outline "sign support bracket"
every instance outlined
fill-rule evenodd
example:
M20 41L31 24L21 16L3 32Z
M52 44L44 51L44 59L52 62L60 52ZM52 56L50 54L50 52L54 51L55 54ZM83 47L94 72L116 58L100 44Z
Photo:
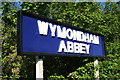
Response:
M37 56L36 57L36 80L43 80L43 57Z
M99 68L98 59L94 59L94 69L95 73L94 71L95 80L99 80Z

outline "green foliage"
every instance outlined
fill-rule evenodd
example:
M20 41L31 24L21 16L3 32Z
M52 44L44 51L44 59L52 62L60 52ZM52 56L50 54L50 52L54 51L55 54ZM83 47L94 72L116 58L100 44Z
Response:
M23 75L25 79L26 77L24 76L29 76L28 72L29 71L25 72L31 64L34 64L34 60L33 60L34 58L29 59L29 58L30 58L29 56L25 57L27 56L18 56L17 53L17 35L16 31L17 23L17 13L18 9L15 7L10 7L15 5L11 2L4 2L2 3L3 5L3 18L2 18L4 22L4 27L2 29L2 37L3 41L2 46L2 70L3 68L2 78L5 78L10 79L8 78L15 79L19 79L21 77L22 79ZM33 73L32 71L34 70L30 70L29 73ZM28 63L26 64L22 64L25 63L26 60ZM32 77L34 76L30 76L30 78ZM23 58L26 57L26 59ZM29 62L30 61L31 61L33 62ZM28 59L30 60L28 61Z
M101 79L105 79L107 78L112 80L115 79L119 79L120 77L120 72L119 74L120 68L120 39L120 2L115 3L111 2L104 3L86 2L54 2L35 2L23 2L22 6L22 10L26 10L29 12L47 17L58 21L66 23L88 30L102 34L105 36L106 54L107 52L106 57L102 58L98 58L99 60L99 66L95 66L99 69L100 73L100 77ZM16 79L23 78L31 78L35 77L34 74L35 57L33 56L18 56L16 51L17 45L16 46L17 37L16 30L17 16L16 12L18 11L17 7L10 7L11 5L14 6L12 2L4 2L3 5L3 11L4 9L3 15L4 15L3 19L5 23L5 25L3 29L2 28L3 45L2 43L3 49L2 53L3 71L3 78L12 78ZM74 80L79 79L94 79L94 67L93 63L94 59L93 58L79 57L48 57L48 56L43 58L44 60L44 74L45 80L49 79L50 80L60 80L65 79L67 80L72 79Z
M85 66L81 67L80 67L75 71L69 74L67 77L74 79L94 79L94 67L93 62L89 62L91 63L87 63Z
M106 60L103 61L99 63L100 65L100 78L104 79L108 78L106 79L112 79L110 80L115 79L119 79L120 77L120 72L119 74L120 68L120 64L119 66L120 62L120 55L116 54L112 55L113 54L108 54ZM103 67L104 67L104 68L103 69Z
M14 8L11 12L10 5L12 3L7 3L7 2L2 4L7 7L3 7L3 11L4 9L3 14L4 14L3 19L5 22L5 26L6 27L2 28L2 35L3 43L2 48L3 46L2 51L2 64L3 74L2 74L3 76L1 77L6 78L14 78L12 79L17 78L21 77L20 76L19 74L21 66L21 60L20 62L21 57L16 55L16 28L15 30L16 24L16 19L18 18L15 18L16 14L14 14L18 11L15 9Z
M67 80L69 79L64 79L66 78L62 75L58 76L55 74L56 75L52 75L47 79L50 80Z

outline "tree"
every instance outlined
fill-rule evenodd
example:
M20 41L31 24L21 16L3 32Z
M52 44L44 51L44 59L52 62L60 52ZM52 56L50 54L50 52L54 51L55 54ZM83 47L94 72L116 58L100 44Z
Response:
M120 49L119 44L120 46L120 33L119 35L120 29L120 18L119 20L120 14L119 15L120 11L119 3L110 3L112 2L105 3L85 2L60 2L62 3L54 2L44 2L46 3L40 2L23 2L22 6L22 10L27 10L27 11L35 14L40 15L59 21L70 24L74 26L102 34L105 36L106 52L107 54L105 58L98 58L100 62L99 64L100 64L98 68L100 69L100 78L119 79L120 77L119 71L120 69L119 62L120 64L120 55L119 53ZM33 70L31 71L32 68L34 68L35 62L35 56L18 56L16 52L16 47L17 49L16 42L16 36L17 38L16 29L16 24L17 16L16 14L18 10L15 6L12 7L10 6L14 4L5 2L3 3L3 11L4 9L3 15L4 15L3 19L5 23L5 25L3 29L2 28L3 35L2 33L3 39L3 45L2 43L3 49L2 54L3 60L2 58L3 64L3 78L28 78L28 76L31 78L36 77L32 75L36 72ZM93 66L93 62L94 58L76 57L43 57L44 61L44 75L45 79L54 79L54 78L58 79L62 78L63 79L67 79L71 78L76 79L82 79L84 78L89 79L93 79L94 77ZM75 66L70 66L73 65ZM32 67L27 67L30 66Z

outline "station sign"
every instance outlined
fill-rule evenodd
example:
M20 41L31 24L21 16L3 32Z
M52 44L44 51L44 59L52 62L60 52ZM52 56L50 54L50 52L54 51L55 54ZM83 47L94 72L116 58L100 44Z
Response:
M65 23L59 22L52 19L47 18L39 15L34 15L36 14L29 13L25 11L19 11L18 14L18 25L17 29L18 35L18 54L23 55L35 55L50 56L48 55L57 56L75 56L100 57L104 57L105 55L104 38L104 36L100 34L95 33L90 31L85 30L78 27L72 26Z

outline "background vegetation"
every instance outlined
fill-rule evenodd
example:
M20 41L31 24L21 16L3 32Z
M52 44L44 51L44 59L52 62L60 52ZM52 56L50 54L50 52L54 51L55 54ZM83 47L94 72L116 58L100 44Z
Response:
M13 78L14 80L24 78L31 78L29 79L35 78L35 69L34 71L35 65L35 56L19 56L18 57L16 47L17 49L17 35L16 31L17 25L17 11L21 9L21 10L25 10L29 12L31 12L35 14L40 15L59 21L66 23L88 30L102 34L105 36L106 52L106 57L104 58L98 58L99 62L99 66L97 66L100 72L100 78L103 79L107 79L111 80L116 79L120 79L120 27L120 2L107 2L103 3L89 2L51 2L44 2L46 3L40 2L23 2L21 5L21 2L16 3L10 2L4 2L2 3L3 15L2 19L4 22L4 26L2 29L2 40L3 38L2 47L2 66L3 72L2 77L5 78L10 79L8 78ZM93 61L97 58L77 57L57 57L45 56L43 57L44 61L44 76L45 80L49 80L66 79L66 80L71 79L91 79L95 78L94 75L94 68Z

